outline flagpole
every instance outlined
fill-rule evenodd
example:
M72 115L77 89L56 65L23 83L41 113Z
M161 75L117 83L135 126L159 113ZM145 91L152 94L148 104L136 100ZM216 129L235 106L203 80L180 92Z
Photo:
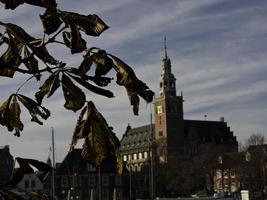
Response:
M54 172L55 166L55 156L54 141L54 129L55 128L51 127L52 131L52 197L54 200L55 194L55 170Z

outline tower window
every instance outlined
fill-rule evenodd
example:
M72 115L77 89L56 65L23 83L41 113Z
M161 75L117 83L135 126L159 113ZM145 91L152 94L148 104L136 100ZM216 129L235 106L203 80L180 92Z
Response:
M159 131L159 136L162 137L163 135L163 131Z
M160 83L160 87L161 89L163 85L161 81Z

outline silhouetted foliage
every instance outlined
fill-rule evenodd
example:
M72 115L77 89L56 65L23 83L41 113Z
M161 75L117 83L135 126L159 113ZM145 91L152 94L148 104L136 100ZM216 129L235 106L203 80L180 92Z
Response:
M84 35L96 37L109 28L104 21L94 14L84 15L59 9L55 0L44 0L40 1L28 0L0 0L4 4L6 9L15 9L22 4L29 4L33 6L38 6L44 8L44 13L40 17L43 27L43 38L36 38L27 33L24 29L15 24L0 21L0 25L6 30L0 34L0 45L7 48L0 57L0 76L13 78L16 73L20 73L30 76L25 78L25 82L18 88L17 92L10 95L7 99L0 107L0 124L7 127L8 131L12 132L19 137L23 128L23 123L20 118L22 105L29 111L32 121L43 125L42 119L46 120L50 115L50 111L41 105L45 96L50 97L61 87L65 101L64 107L75 112L82 109L82 111L73 134L72 149L76 143L76 139L85 138L85 144L83 148L83 155L91 164L98 165L110 154L116 155L118 159L118 172L122 167L122 162L119 153L119 143L114 133L112 132L104 118L97 110L92 102L88 101L85 94L80 86L96 94L110 98L114 96L112 92L102 88L109 85L113 78L106 75L113 69L117 75L116 83L121 86L125 87L135 115L138 115L139 105L139 97L143 98L147 103L152 102L154 93L150 90L146 84L137 78L132 68L117 57L109 53L102 49L95 47L88 48ZM79 65L75 67L71 66L52 55L47 46L52 43L62 45L70 50L70 54L84 53L83 59ZM35 94L35 100L20 93L21 87L33 78L42 82L38 90ZM95 66L95 71L90 76L88 75L92 70ZM44 72L46 75L46 80L42 80Z

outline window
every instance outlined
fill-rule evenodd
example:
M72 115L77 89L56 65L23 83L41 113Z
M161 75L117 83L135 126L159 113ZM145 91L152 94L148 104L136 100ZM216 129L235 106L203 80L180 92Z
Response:
M160 105L158 106L157 107L157 114L163 113L162 112L162 106Z
M251 160L251 154L248 152L247 151L245 157L247 158L245 158L247 162L250 162Z
M88 182L89 186L95 186L96 180L95 179L95 175L93 174L89 174L89 175L88 179L89 178Z
M109 190L107 189L103 189L102 196L103 194L102 198L103 196L103 200L108 200L109 198Z
M131 156L132 155L128 154L128 160L131 160Z
M227 178L228 176L228 170L227 169L223 171L224 178Z
M73 182L74 186L80 186L81 184L81 176L77 175L79 174L74 174L73 178Z
M68 177L66 176L62 176L61 181L61 186L63 187L67 187L68 185Z
M221 170L217 170L216 173L217 178L221 178L222 177Z
M29 181L27 180L25 180L24 184L26 190L29 186Z
M109 176L107 174L103 174L105 175L102 175L102 185L104 186L108 186L109 184Z
M218 159L219 164L222 164L223 163L223 159L222 156L219 156Z
M31 187L33 188L37 187L36 186L35 180L31 180Z
M133 155L133 160L137 160L137 154L135 152Z
M116 175L115 178L115 184L116 186L120 186L122 183L122 177L118 175Z
M162 137L163 135L163 131L159 131L159 136Z
M230 175L231 177L235 177L235 173L234 169L231 169L230 171Z
M86 168L87 166L87 170L88 172L92 172L96 171L96 168L90 164L88 162L87 164Z
M148 155L147 152L144 152L144 159L146 159Z
M142 153L140 151L139 155L139 159L143 159Z
M127 161L127 155L124 155L123 157L123 161Z
M122 189L116 189L116 199L118 200L122 200Z

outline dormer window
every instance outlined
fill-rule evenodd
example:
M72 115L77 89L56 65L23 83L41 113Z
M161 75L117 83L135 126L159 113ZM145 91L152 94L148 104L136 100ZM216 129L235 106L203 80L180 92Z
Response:
M250 162L251 160L251 154L248 152L246 152L245 158L247 162Z
M223 164L223 160L222 156L219 156L218 158L218 162L219 164Z

